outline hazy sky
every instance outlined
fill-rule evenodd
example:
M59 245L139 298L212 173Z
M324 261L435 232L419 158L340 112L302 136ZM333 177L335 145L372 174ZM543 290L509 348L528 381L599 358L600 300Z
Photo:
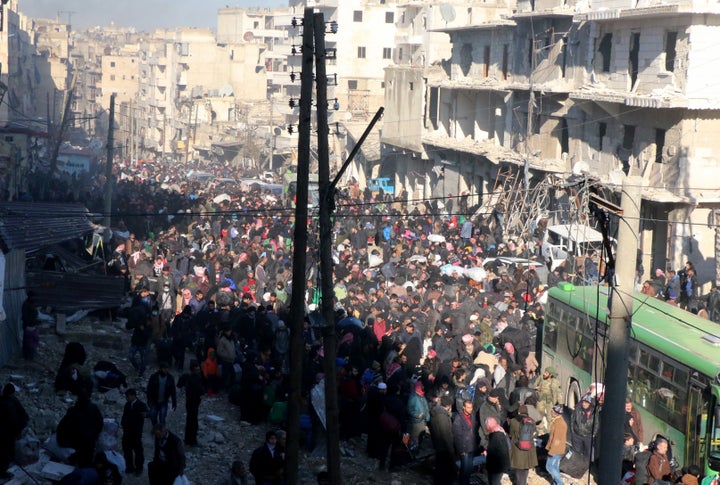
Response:
M157 27L168 27L187 26L216 28L217 10L224 6L253 7L279 7L288 5L287 0L19 0L19 10L30 17L56 18L59 11L73 11L71 22L74 29L81 29L97 25L104 26L114 22L118 26L133 26L140 30L151 30ZM60 13L61 20L67 22L68 13Z

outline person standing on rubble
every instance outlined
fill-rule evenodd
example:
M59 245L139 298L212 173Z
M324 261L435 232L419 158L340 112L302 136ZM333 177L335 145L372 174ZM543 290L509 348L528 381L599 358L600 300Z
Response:
M4 386L0 400L0 480L9 479L14 476L8 472L9 465L15 455L15 444L21 433L29 421L29 418L23 407L14 395L15 393L15 387L11 382Z

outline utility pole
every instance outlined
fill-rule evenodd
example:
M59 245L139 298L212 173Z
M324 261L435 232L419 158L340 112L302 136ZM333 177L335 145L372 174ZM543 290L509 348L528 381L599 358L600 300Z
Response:
M291 300L289 309L290 319L290 386L288 408L288 444L286 458L286 484L298 484L300 427L300 412L302 404L302 366L304 349L303 334L303 326L305 317L306 261L307 244L308 192L310 158L311 114L313 79L313 9L308 7L304 10L301 84L301 96L299 102L298 151L294 239L294 245Z
M327 82L325 51L325 26L323 13L314 13L316 76L316 99L318 154L318 179L320 192L319 211L321 292L322 296L322 312L325 322L323 329L323 338L325 381L325 407L327 439L327 464L330 484L341 484L339 437L339 414L337 392L337 373L336 369L337 341L334 305L333 261L332 256L332 225L331 214L334 198L331 192L329 158Z
M188 162L189 155L190 135L190 127L192 120L192 109L194 104L191 100L188 105L189 109L187 127L187 132L186 137L187 139L185 147L185 164L189 163Z
M611 283L610 318L607 342L607 365L604 378L605 384L605 400L602 408L600 422L602 423L599 455L603 461L599 471L598 483L605 484L617 483L621 475L622 455L625 415L625 400L627 393L627 377L629 362L629 345L635 275L637 256L640 209L642 197L642 180L639 176L625 177L622 188L621 206L622 212L618 231L617 252L615 267L615 279Z
M109 119L109 123L107 140L106 163L105 171L106 179L104 190L104 224L107 229L103 234L109 234L109 228L111 224L112 202L113 184L114 186L113 173L114 141L114 130L115 100L116 94L114 93L110 97Z
M65 92L64 107L61 122L59 127L57 130L53 130L53 140L52 151L50 157L50 165L48 177L44 184L45 185L44 196L48 197L49 182L54 175L57 169L57 159L64 135L71 120L71 108L77 77L77 71L74 72L70 86Z

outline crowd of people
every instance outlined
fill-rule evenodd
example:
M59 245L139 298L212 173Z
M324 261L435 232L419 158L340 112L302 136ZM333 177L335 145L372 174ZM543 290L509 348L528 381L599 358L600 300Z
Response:
M321 331L305 318L302 386L305 446L312 447L322 429L322 412L314 412L313 399L318 390L333 386L338 392L341 451L351 457L358 437L367 434L366 454L377 461L378 469L396 470L431 449L435 455L434 483L448 483L448 477L457 476L461 484L469 484L471 475L483 469L491 485L499 484L505 474L513 473L516 485L526 485L529 471L543 462L552 483L562 485L561 464L569 445L589 465L598 459L595 452L603 393L591 389L573 411L567 410L554 366L541 363L540 343L548 285L571 280L589 269L587 263L571 258L550 273L542 266L500 263L499 256L541 259L541 225L532 234L505 234L500 213L475 218L466 196L408 206L406 193L377 195L353 183L339 194L333 229L334 297L338 333L337 382L325 382ZM182 475L184 464L183 446L198 445L197 413L203 396L223 395L239 406L240 418L254 424L269 421L283 427L288 395L289 327L288 307L292 293L293 213L291 202L257 190L240 190L237 185L191 181L161 162L137 167L119 166L109 271L123 277L133 301L124 314L131 337L129 359L141 378L151 362L159 369L148 378L144 404L130 388L122 421L124 451L128 472L143 473L142 422L146 413L151 419L156 442L154 459L148 467L151 484L173 483L166 478ZM248 468L258 484L283 484L284 433L272 432L253 454ZM316 219L311 217L304 294L307 311L311 314L320 303ZM644 469L649 474L637 484L661 483L679 471L670 469L666 439L654 438ZM643 442L641 419L628 405L627 473L637 469L638 444ZM187 418L183 440L166 428L167 408L176 408L176 387L185 388ZM244 463L234 463L232 468L244 477ZM183 373L176 383L171 370ZM85 404L81 385L78 402ZM92 459L91 449L81 461Z

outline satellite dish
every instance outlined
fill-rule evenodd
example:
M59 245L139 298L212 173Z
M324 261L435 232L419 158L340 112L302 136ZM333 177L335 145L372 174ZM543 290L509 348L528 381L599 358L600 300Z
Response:
M352 118L352 114L349 112L347 110L344 114L344 118L346 121L350 121Z
M281 128L277 127L275 127L274 130L274 134L277 136L281 135L282 131Z
M243 40L247 42L252 42L254 39L254 35L250 30L243 35Z
M441 17L446 23L453 22L456 18L455 10L453 6L449 4L441 4L439 8L440 8L440 13Z
M572 168L572 173L575 175L581 175L584 173L589 173L590 171L590 167L587 161L577 161Z
M232 97L234 92L232 87L230 84L226 84L219 88L218 93L220 97Z

